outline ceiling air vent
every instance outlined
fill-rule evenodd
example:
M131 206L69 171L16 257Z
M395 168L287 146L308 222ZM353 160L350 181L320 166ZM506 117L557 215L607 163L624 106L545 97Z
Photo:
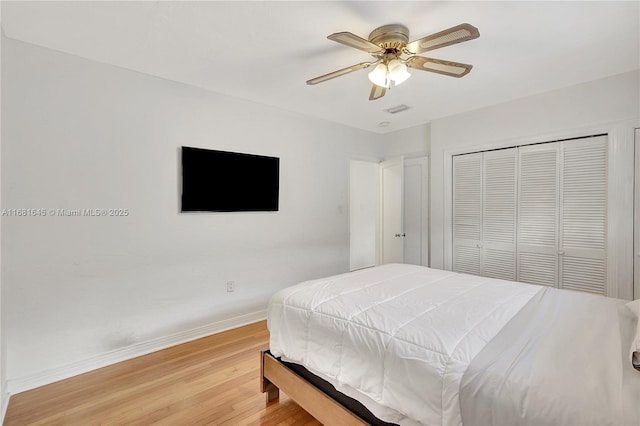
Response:
M389 113L394 114L410 109L410 107L404 104L403 104L384 110Z

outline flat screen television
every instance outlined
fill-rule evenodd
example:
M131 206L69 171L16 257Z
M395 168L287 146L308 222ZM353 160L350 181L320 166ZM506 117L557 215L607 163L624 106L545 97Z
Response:
M181 211L186 212L205 211L216 212L279 211L279 158L266 156L188 147L183 146L181 150L182 174Z

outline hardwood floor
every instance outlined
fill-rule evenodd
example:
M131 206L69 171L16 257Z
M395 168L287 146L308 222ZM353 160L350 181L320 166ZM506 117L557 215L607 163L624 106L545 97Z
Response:
M75 377L12 396L4 422L4 426L25 425L144 425L150 424L179 425L321 425L282 392L279 401L266 404L264 394L260 393L259 377L260 367L260 350L268 346L269 334L264 321L180 345L97 370Z

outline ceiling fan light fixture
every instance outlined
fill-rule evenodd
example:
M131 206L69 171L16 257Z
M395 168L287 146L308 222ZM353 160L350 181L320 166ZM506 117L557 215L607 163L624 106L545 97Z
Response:
M402 83L408 79L411 75L407 70L406 64L402 61L398 59L394 59L389 62L388 66L389 74L389 79L393 81L396 86Z
M407 67L405 63L399 59L394 59L388 62L378 64L368 75L370 81L378 86L386 88L394 87L406 81L411 75L407 70Z
M387 65L383 63L379 63L368 75L369 80L374 84L381 87L389 88L389 84L388 71Z

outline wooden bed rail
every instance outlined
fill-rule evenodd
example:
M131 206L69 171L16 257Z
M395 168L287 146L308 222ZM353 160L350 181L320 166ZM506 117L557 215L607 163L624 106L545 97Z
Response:
M268 403L278 399L280 389L320 422L326 425L363 426L367 423L297 374L279 361L266 350L260 352L261 361L261 392L266 393L266 399Z

